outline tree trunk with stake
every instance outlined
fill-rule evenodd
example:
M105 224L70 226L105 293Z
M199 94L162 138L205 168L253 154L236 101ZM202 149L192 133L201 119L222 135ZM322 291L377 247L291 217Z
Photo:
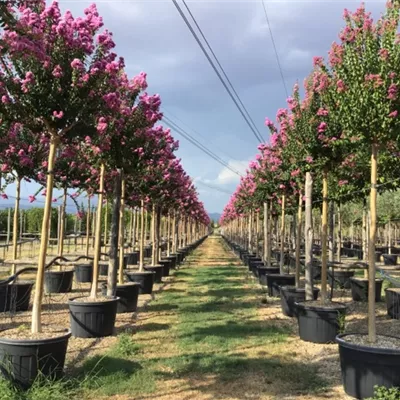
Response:
M85 255L88 256L89 256L90 238L90 223L91 219L90 212L91 214L90 205L90 196L88 193L88 203L87 207L86 224L86 248Z
M119 258L118 281L119 285L124 283L124 277L123 273L124 265L124 257L125 227L124 220L125 222L125 179L123 176L121 184L121 200L120 204L119 223Z
M20 201L20 188L21 178L17 176L16 183L16 193L15 204L13 220L13 260L17 260L18 238L18 220ZM17 269L17 265L13 262L12 267L11 274L13 275L15 274Z
M96 219L95 242L94 254L93 269L93 278L90 295L91 298L97 298L97 293L99 274L99 264L101 249L101 232L102 212L103 204L104 182L104 174L105 168L104 164L101 164L100 171L100 179L98 199Z
M281 214L281 218L280 237L280 274L284 274L284 252L285 232L285 204L286 196L282 194Z
M311 173L307 172L306 174L305 191L305 258L306 266L305 275L306 300L313 300L313 254L312 250L313 246L313 229L312 206L312 193L313 181Z
M144 206L144 200L141 200L140 217L140 234L139 255L139 271L143 271L144 269L144 247L145 231L144 226L145 220L144 222L145 217Z
M322 253L321 282L321 300L323 304L327 302L327 233L328 211L328 186L327 173L328 172L324 171L323 176L323 188L322 195L323 199L322 208L322 229L321 233L322 249Z
M301 242L302 220L302 212L303 200L301 191L300 190L299 197L298 211L297 218L297 223L296 244L295 252L296 262L296 272L295 276L296 288L300 287L300 250Z
M122 182L123 172L121 168L117 168L117 173L115 179L114 188L113 211L112 213L111 230L110 246L109 257L108 273L107 282L107 296L111 297L114 296L117 282L118 260L118 242L119 230L120 208L121 200Z

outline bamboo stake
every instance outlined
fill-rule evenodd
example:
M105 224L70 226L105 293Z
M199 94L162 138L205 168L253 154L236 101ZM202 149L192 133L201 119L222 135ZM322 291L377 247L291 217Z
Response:
M301 191L300 190L299 197L298 211L297 218L297 223L296 244L295 252L296 262L296 272L295 276L296 288L300 288L300 253L302 222L302 210L303 200Z
M90 298L97 298L97 293L99 274L99 264L101 249L101 232L102 212L103 204L104 182L104 174L105 168L104 164L101 164L100 171L100 177L97 210L96 218L95 239L94 257L93 264L93 278L91 287Z
M125 216L125 178L122 179L121 192L120 214L119 219L119 264L118 279L118 283L122 285L124 282L124 277L123 273L124 265L124 248L125 236L124 238L125 228L124 224Z
M52 134L50 145L48 160L48 171L46 183L46 194L44 212L42 224L41 241L38 262L38 266L34 296L32 315L32 324L31 329L32 333L37 333L41 332L41 308L43 295L44 281L44 273L46 261L47 248L49 235L49 229L51 213L52 198L53 190L54 174L53 170L55 162L56 153L59 141L59 139Z
M17 176L16 183L16 193L15 204L13 220L13 260L17 260L18 238L18 217L20 202L20 188L21 178ZM16 273L17 269L17 265L13 262L12 267L11 274L13 275Z
M140 220L141 220L140 232L140 236L139 261L139 271L143 271L144 269L144 237L145 233L144 222L145 217L144 206L144 200L141 200Z
M90 212L91 214L90 205L90 196L88 192L88 203L87 207L86 226L86 248L85 255L88 256L89 256L89 249L90 245L89 241L90 231L90 223L91 219Z
M328 192L328 187L327 174L324 170L323 177L323 190L322 195L323 199L322 208L322 230L321 234L322 248L322 254L321 283L321 300L323 304L327 302L327 233L328 211L328 198L327 200Z
M285 195L282 195L281 216L281 220L280 241L280 274L284 274L284 249L285 229L285 199L286 201Z
M376 326L375 303L375 276L376 272L375 257L376 224L377 218L377 207L376 203L377 199L377 159L378 153L377 144L372 144L371 165L371 178L370 201L370 226L369 249L369 270L368 301L368 336L369 342L374 343L376 342Z

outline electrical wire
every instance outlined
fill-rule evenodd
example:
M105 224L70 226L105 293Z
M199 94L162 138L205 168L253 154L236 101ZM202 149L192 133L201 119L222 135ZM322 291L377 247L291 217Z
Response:
M217 187L206 183L202 181L195 181L194 184L198 184L197 183L201 184L201 185L215 190L228 195L231 195L231 192L228 191Z
M262 137L257 130L255 130L251 123L243 111L238 102L235 98L215 65L213 61L207 52L204 46L187 18L180 7L176 0L172 0L176 8L190 31L198 44L215 72L234 103L246 122L256 138L262 144L264 141Z
M227 168L232 172L239 176L242 176L240 172L232 168L229 164L214 153L202 144L169 118L164 115L163 120L167 126L168 126L191 143L213 159L222 165Z
M239 95L235 89L230 79L227 75L224 69L206 37L205 36L195 17L194 16L189 7L184 0L182 0L184 5L195 24L203 39L214 58L223 74L225 78L233 92L236 96L246 115L252 124L252 125L257 132L260 138L263 140L262 136L244 104L243 103Z
M264 2L264 0L260 0L263 6L264 11L271 38L277 62L281 77L285 92L287 98L288 97L289 97L288 91L284 77L284 76L278 53L271 26L270 24L266 6Z

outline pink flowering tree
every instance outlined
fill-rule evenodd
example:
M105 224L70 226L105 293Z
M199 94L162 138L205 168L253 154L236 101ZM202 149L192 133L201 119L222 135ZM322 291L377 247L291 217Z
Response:
M2 120L20 123L27 129L49 143L46 188L46 202L42 229L41 242L32 319L32 333L41 332L41 322L40 315L42 300L48 236L48 230L54 178L54 165L60 144L66 144L73 140L97 133L94 127L103 109L107 108L116 98L115 87L116 82L114 70L123 68L123 60L117 58L116 54L111 51L114 46L111 35L107 30L100 32L103 23L94 4L87 8L84 17L75 18L68 10L63 17L56 1L47 7L44 0L39 0L34 3L27 1L20 2L20 7L10 6L7 11L17 23L8 26L0 34L1 55L0 70L0 112Z
M371 156L370 221L369 254L369 277L370 281L368 298L369 340L374 343L376 339L375 314L375 279L376 270L375 265L376 215L376 206L378 175L378 163L383 160L379 157L387 151L387 144L398 141L398 132L400 127L399 110L399 95L400 73L398 61L400 57L400 44L398 32L399 24L399 2L387 2L386 13L375 23L362 6L353 13L345 10L344 17L346 25L340 33L340 42L333 44L330 53L329 64L337 90L335 96L337 107L337 116L341 119L346 136L357 137L360 147L369 147Z

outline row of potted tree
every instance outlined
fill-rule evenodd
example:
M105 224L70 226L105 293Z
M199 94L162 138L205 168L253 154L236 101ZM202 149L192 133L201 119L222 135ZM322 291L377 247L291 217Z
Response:
M82 190L97 198L93 256L87 239L86 255L78 257L75 267L76 278L88 276L92 286L88 297L69 299L72 335L84 337L112 334L120 295L151 292L156 269L162 271L160 227L162 216L168 231L163 239L167 245L167 255L181 262L179 251L184 255L206 235L209 219L191 181L174 153L178 147L169 130L157 124L162 120L160 96L147 94L146 73L141 73L130 80L124 70L124 60L113 52L115 45L111 33L103 27L103 21L94 4L84 10L84 16L75 18L68 10L63 16L56 1L47 6L45 0L7 2L0 5L0 20L3 29L0 33L1 54L0 59L0 164L5 183L15 182L17 191L14 213L14 246L12 276L0 284L4 285L15 280L24 270L17 271L17 260L18 217L21 180L31 180L43 185L45 202L33 304L31 331L16 329L2 331L0 335L0 355L3 373L11 372L17 382L28 386L38 373L61 375L71 331L41 324L41 312L45 280L48 289L70 291L71 284L65 285L66 275L71 274L62 264L71 265L71 260L65 259L63 251L65 211L68 197L75 198ZM49 260L47 250L54 187L61 190L63 202L57 259ZM111 232L109 240L106 265L101 259L103 206L105 201L112 204ZM125 208L133 209L140 220L140 239L127 243L125 226ZM145 269L145 209L152 213L152 263ZM99 293L100 268L107 273L107 282ZM123 270L130 264L135 264L134 253L138 256L139 270ZM140 251L125 254L125 246L135 249L138 242ZM41 189L29 198L34 201ZM125 278L134 281L127 286ZM87 264L79 259L90 260ZM6 361L13 365L4 366Z
M303 339L318 342L331 341L344 317L347 306L330 300L328 290L328 266L346 268L344 264L328 263L328 211L330 202L336 205L361 198L366 206L369 191L369 224L362 249L368 263L357 265L366 268L368 291L368 333L341 334L336 339L339 345L344 385L347 393L358 398L372 397L374 385L400 386L400 339L376 335L375 302L380 287L376 275L376 259L377 193L397 189L399 166L398 158L399 128L400 43L398 36L400 6L398 1L389 1L381 18L375 22L362 6L354 12L344 11L345 26L339 34L340 41L332 45L327 63L320 57L315 57L311 74L304 80L304 98L300 96L299 86L295 85L292 96L287 99L288 107L277 111L277 124L267 118L266 123L271 132L270 141L259 146L260 152L250 164L246 175L225 208L221 223L237 245L238 238L243 235L247 224L247 239L252 242L253 213L263 213L264 233L264 261L267 268L275 267L271 255L271 220L274 213L281 215L280 248L275 254L278 261L279 274L274 278L278 285L295 285L295 292L303 292L303 302L298 298L297 308L300 332ZM285 275L285 216L288 212L296 216L295 241L295 258L296 272L294 276ZM311 209L321 205L321 234L320 249L314 246ZM319 291L313 290L315 252L320 253L320 300L316 300ZM305 256L305 288L299 289L301 256Z

